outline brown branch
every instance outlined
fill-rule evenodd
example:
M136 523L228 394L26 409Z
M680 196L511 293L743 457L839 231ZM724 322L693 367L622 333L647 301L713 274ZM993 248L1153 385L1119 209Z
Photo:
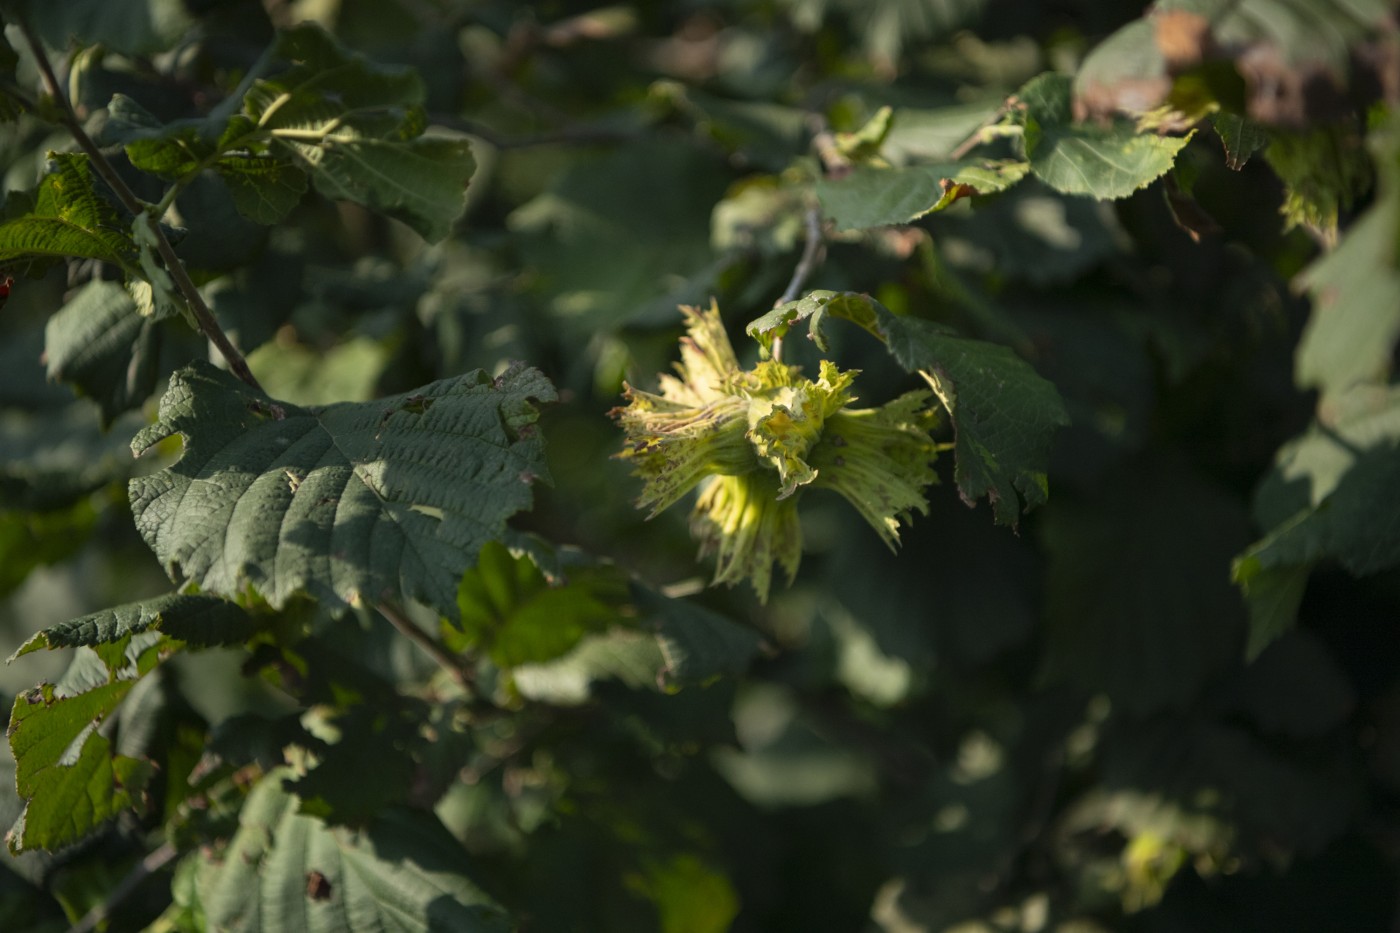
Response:
M775 303L774 307L796 300L806 282L821 261L824 242L821 211L819 206L814 205L805 212L805 242L803 252L785 291Z
M377 609L391 625L431 657L471 696L475 696L474 682L475 674L465 658L453 652L442 643L412 621L396 606L387 602L378 603Z
M88 157L94 169L112 190L126 209L149 224L159 253L176 286L193 314L199 329L218 350L236 377L261 392L262 388L252 373L245 359L223 331L154 217L147 210L147 205L135 195L85 130L62 90L45 50L26 19L21 18L18 25L35 59L47 90L59 107L59 119Z
M1001 105L995 112L980 123L976 129L954 149L950 153L950 159L959 160L966 156L970 151L980 145L989 141L984 137L984 133L1005 115L1015 100L1014 96Z

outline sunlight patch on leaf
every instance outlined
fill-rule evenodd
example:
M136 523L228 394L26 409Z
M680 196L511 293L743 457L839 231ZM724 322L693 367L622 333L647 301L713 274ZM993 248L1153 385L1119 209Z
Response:
M173 579L195 581L204 592L237 599L251 586L277 609L305 591L338 608L385 600L419 599L445 615L456 616L456 584L483 544L500 536L510 515L531 505L533 480L548 477L533 402L553 400L553 388L535 369L513 368L494 381L481 370L386 399L308 408L279 404L205 363L178 370L161 405L159 421L132 440L137 454L173 434L185 437L185 455L169 469L131 481L130 493L137 526ZM442 509L444 519L433 519L413 505ZM288 469L300 479L289 483Z

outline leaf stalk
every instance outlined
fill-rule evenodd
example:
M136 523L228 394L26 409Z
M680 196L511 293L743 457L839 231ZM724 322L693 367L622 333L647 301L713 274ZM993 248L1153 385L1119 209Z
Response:
M157 250L175 285L189 306L199 329L221 354L233 375L260 392L264 391L242 355L223 331L186 270L147 204L136 196L85 130L62 89L44 48L27 20L21 17L18 26L35 59L47 91L57 104L59 119L89 159L95 169L129 212L143 219L150 227Z

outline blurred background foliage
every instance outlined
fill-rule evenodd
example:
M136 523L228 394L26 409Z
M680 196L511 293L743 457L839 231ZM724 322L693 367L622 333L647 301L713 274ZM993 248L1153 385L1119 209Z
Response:
M365 400L517 359L542 368L562 395L541 417L552 477L506 547L489 547L462 587L463 627L449 633L505 707L483 716L383 621L288 610L307 637L181 654L160 668L117 739L202 790L162 791L75 847L0 859L0 929L54 931L107 904L112 929L196 929L231 882L184 858L138 868L168 829L172 854L316 817L320 833L367 825L383 852L425 838L527 930L1223 933L1392 929L1400 890L1400 577L1395 574L1394 429L1348 434L1348 413L1382 419L1395 333L1396 146L1377 131L1398 88L1345 77L1333 111L1274 111L1268 155L1244 160L1203 123L1165 179L1116 202L1064 195L1034 178L902 225L829 231L826 255L807 287L868 292L890 308L1013 347L1060 391L1073 423L1055 436L1047 502L1011 530L958 500L951 459L896 556L836 496L804 500L805 557L795 584L760 606L748 589L709 589L679 508L645 522L609 416L625 380L647 388L674 360L680 305L717 300L746 363L758 353L742 326L772 308L800 259L816 129L856 132L887 105L895 117L878 155L893 168L945 161L1037 73L1077 75L1081 103L1120 109L1129 79L1108 51L1128 45L1143 8L1098 0L660 0L622 5L492 0L128 0L33 6L36 29L58 50L78 114L101 139L113 93L128 95L163 122L202 114L230 92L279 29L309 18L376 62L410 64L424 80L429 133L468 135L477 164L462 219L432 246L399 222L309 193L270 229L244 219L220 184L191 184L174 204L179 253L271 396L302 404ZM105 276L98 263L21 271L0 323L0 642L17 648L35 632L103 607L166 593L169 583L133 528L124 490L130 437L154 410L146 395L97 405L46 379L45 324L77 290ZM1340 531L1293 544L1265 536L1309 503L1286 454L1336 438L1379 471L1349 505L1377 559L1357 566ZM1360 346L1374 349L1368 408L1294 360L1322 288L1359 290ZM1376 74L1398 80L1395 24L1349 32L1343 4L1300 4L1315 30L1274 38L1284 51L1335 39L1343 64L1380 49ZM837 324L831 353L872 406L918 385L866 334ZM6 190L32 189L62 134L27 113L0 130ZM1298 275L1324 252L1343 257L1350 229L1373 206L1389 224L1390 241L1318 287ZM125 337L162 375L207 351L176 319ZM6 702L43 680L79 678L86 650L28 655L0 671ZM1248 607L1231 563L1251 553L1296 613ZM677 613L741 621L720 647L665 634ZM288 810L277 775L317 758L290 786L301 811ZM815 371L818 350L794 335L786 357ZM199 782L216 765L242 777L215 794ZM1209 74L1234 88L1234 113L1254 113L1238 76ZM4 776L0 821L22 805ZM1283 53L1285 77L1313 67ZM238 810L251 773L265 777Z

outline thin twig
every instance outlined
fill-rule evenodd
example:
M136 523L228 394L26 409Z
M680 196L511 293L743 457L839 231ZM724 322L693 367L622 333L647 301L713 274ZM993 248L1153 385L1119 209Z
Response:
M984 135L986 131L1000 120L1007 113L1015 98L1013 97L1004 102L996 111L980 123L972 133L950 153L950 158L957 160L961 159L977 146L989 141Z
M471 696L475 693L473 683L475 675L465 658L451 651L440 641L425 631L406 616L397 606L384 602L377 606L380 613L403 635L416 644L436 662Z
M38 65L46 88L59 107L59 118L88 157L94 169L113 191L126 209L146 222L152 231L157 249L175 284L190 307L200 330L216 347L235 376L259 391L263 391L242 355L223 331L157 222L146 209L147 205L134 194L85 130L62 90L45 50L26 19L21 18L18 25Z
M850 160L842 153L834 135L824 118L819 114L813 114L808 121L813 133L811 145L821 162L824 174L829 178L838 179L848 174L853 169Z
M786 289L775 303L774 307L796 300L807 280L815 270L820 261L824 240L822 229L822 216L820 208L815 205L808 208L805 214L805 242L803 252Z
M75 924L70 927L68 933L90 933L110 918L117 906L134 892L137 887L150 876L157 872L178 855L177 849L170 842L165 842L148 854L115 886L104 900L95 906Z

